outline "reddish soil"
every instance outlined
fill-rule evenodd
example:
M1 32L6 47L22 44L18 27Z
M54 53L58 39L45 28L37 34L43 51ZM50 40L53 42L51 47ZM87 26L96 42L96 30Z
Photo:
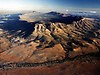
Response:
M0 75L100 75L100 60L96 60L91 62L86 61L88 62L84 61L86 62L78 60L73 60L75 61L70 61L60 64L62 63L58 64L55 64L51 66L44 66L32 67L20 68L5 70L0 70Z

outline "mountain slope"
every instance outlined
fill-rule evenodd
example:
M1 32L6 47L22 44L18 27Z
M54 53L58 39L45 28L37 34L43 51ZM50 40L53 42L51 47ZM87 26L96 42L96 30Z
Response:
M76 16L66 16L66 18L63 18L64 21L58 21L62 19L62 15L61 13L60 15L61 19L57 20L59 19L54 20L53 18L54 21L50 20L49 21L45 20L40 21L34 24L35 23L30 23L33 25L34 29L34 30L31 35L30 35L25 39L17 36L16 38L14 35L10 35L4 36L6 39L7 40L3 40L4 43L5 42L8 40L10 42L7 42L7 47L6 45L2 43L2 40L1 38L0 41L0 46L5 45L5 47L0 47L0 63L21 63L25 62L30 63L41 63L53 61L61 61L68 58L73 58L77 56L84 55L92 53L99 53L100 47L100 22L98 22L98 20L88 18L84 18ZM49 13L52 14L56 14L54 13ZM71 22L68 21L72 20L71 21ZM58 13L57 15L59 15ZM24 35L24 32L23 33Z

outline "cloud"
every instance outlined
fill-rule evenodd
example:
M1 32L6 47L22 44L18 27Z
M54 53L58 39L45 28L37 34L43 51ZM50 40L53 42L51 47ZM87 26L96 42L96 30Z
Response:
M96 13L96 11L90 11L90 13Z

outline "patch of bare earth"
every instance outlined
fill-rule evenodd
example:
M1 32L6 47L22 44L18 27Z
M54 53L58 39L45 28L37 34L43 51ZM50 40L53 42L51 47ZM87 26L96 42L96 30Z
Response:
M86 62L78 60L65 62L60 64L57 64L49 66L44 66L32 67L26 68L28 67L24 68L26 67L13 69L9 70L11 69L7 70L0 70L0 75L100 75L100 63L99 65L100 61L100 60L95 60L94 58L90 64L90 62Z

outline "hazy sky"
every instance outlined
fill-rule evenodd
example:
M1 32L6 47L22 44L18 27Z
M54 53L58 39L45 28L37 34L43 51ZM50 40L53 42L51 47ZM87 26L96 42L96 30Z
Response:
M41 10L46 11L55 10L59 11L72 10L89 10L87 9L94 10L100 10L100 0L0 0L0 9L3 10L38 10L43 11Z

